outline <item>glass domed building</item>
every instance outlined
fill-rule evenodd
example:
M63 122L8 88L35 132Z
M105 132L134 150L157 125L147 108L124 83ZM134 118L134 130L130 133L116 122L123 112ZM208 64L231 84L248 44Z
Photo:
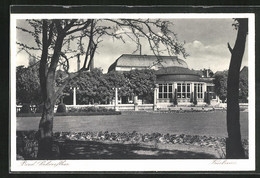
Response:
M123 54L110 66L108 72L113 71L117 71L121 72L133 70L138 69L154 69L156 76L156 87L154 91L154 104L159 107L171 106L175 104L188 106L196 104L197 105L205 105L207 104L214 105L218 103L218 99L214 91L213 78L208 76L208 70L203 74L197 71L189 69L187 64L184 60L180 59L175 56L160 56L159 59L153 55L137 55Z

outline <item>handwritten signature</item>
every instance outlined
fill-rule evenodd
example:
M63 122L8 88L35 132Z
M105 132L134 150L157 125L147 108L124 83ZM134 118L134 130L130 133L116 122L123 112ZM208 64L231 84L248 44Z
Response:
M55 161L43 160L45 161L23 161L21 162L21 166L50 166L54 167L61 166L66 166L70 165L65 161L67 160Z
M225 165L236 164L236 162L235 161L221 160L214 160L210 163L212 164L221 165Z

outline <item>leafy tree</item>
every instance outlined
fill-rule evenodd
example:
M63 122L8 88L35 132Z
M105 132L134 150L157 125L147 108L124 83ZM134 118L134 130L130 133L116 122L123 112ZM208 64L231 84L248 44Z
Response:
M104 75L101 70L102 69L94 68L93 70L89 71L84 71L77 77L75 77L73 81L66 87L66 91L70 92L71 93L72 92L71 88L76 87L78 88L77 95L77 102L80 104L87 104L91 103L92 104L101 102L101 100L105 98L108 92L107 91L108 84L105 80Z
M18 66L16 69L16 90L17 104L40 104L42 101L40 95L40 84L38 74L38 69L35 67L30 67Z
M222 102L226 102L225 101L227 97L227 85L228 71L224 71L222 72L217 72L214 77L214 81L213 81L215 85L215 91L216 93L222 101Z
M248 67L244 67L240 72L239 91L239 102L243 103L247 103L248 101Z
M133 94L133 90L131 89L129 84L130 82L129 78L125 77L126 76L122 73L115 71L113 71L106 74L105 73L105 77L108 83L109 92L112 94L110 99L111 101L114 96L114 89L117 88L121 88L118 91L118 95L122 97L122 96L129 97Z
M34 51L38 51L42 54L36 58L40 60L40 67L39 71L41 91L43 102L43 112L39 126L39 143L38 158L43 159L48 159L52 157L52 136L54 112L54 105L66 86L68 84L76 77L80 75L84 70L89 69L99 44L103 41L102 37L105 36L124 41L127 38L133 41L137 47L140 45L140 38L146 38L154 54L158 57L159 62L162 51L160 47L164 46L169 55L183 54L184 58L187 55L183 46L177 39L176 34L172 32L168 27L172 24L168 21L144 19L58 19L33 19L28 21L30 28L17 27L17 29L29 34L35 39L35 45L26 44L27 41L17 42L21 49L19 50L24 50L30 54ZM83 67L77 72L71 73L69 72L71 59L75 58L79 54L84 56ZM56 89L55 82L56 71L59 64L68 75L63 84Z
M155 86L156 74L155 76L154 70L146 69L144 70L134 70L127 72L124 73L126 79L127 78L129 81L129 87L132 91L134 95L139 96L141 96L142 100L144 98L148 98L148 100L152 100L150 99L153 98L153 90Z
M227 87L228 71L224 71L222 72L217 72L214 76L215 91L216 93L222 101L223 102L225 102L227 98ZM247 71L243 72L243 70L240 71L239 86L239 102L249 102L247 101L248 93L248 80ZM245 73L247 74L244 74Z
M248 19L235 19L235 27L238 31L236 41L233 50L228 42L228 47L230 51L231 55L231 59L228 73L227 90L227 125L228 137L226 143L226 157L229 158L240 159L245 158L245 152L241 140L240 122L239 99L239 74L244 53L247 35L248 33Z

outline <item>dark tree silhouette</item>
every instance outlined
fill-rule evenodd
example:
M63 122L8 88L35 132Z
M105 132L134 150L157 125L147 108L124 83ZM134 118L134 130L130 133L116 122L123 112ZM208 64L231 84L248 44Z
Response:
M245 152L241 142L240 121L239 98L239 76L241 65L242 59L244 54L246 39L248 32L248 19L235 19L235 26L238 30L236 41L233 50L228 43L228 47L231 53L231 59L228 73L227 92L227 125L228 137L226 143L226 158L230 158L239 159L245 158Z

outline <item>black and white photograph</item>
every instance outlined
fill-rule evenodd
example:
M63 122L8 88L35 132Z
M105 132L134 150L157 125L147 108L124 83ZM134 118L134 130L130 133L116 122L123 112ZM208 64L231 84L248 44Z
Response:
M10 64L11 80L11 163L10 168L12 172L73 171L255 171L255 165L255 26L255 18L253 13L220 13L216 14L182 13L118 13L79 14L75 13L57 14L50 13L36 14L11 14Z

